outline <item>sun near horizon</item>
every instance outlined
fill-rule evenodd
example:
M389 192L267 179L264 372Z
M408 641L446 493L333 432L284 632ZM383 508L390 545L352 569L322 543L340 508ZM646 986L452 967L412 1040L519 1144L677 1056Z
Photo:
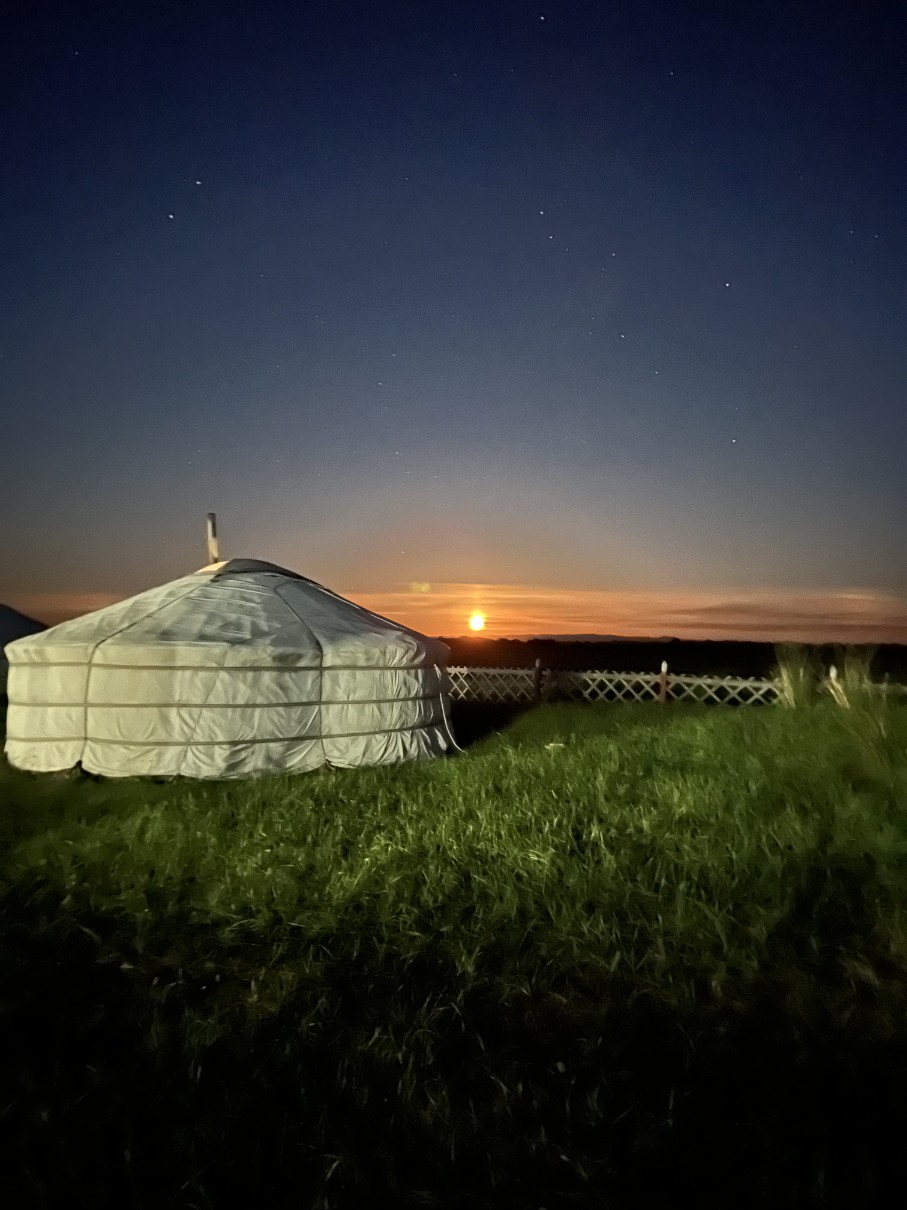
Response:
M484 629L486 621L485 615L481 611L476 611L471 614L468 624L471 631L477 632Z

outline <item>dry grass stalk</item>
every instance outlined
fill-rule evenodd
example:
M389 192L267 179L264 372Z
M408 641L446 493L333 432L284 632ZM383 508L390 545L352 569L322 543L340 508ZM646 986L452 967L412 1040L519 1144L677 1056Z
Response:
M816 699L818 686L818 670L815 659L806 647L798 644L782 644L775 647L777 661L772 673L772 678L776 686L778 701L783 705L790 708L803 707L813 703Z

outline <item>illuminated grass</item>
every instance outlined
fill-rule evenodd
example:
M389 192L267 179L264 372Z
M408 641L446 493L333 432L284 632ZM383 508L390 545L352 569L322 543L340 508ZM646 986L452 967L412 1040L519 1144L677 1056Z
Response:
M874 701L845 711L828 702L805 710L638 706L556 706L528 713L460 757L423 765L211 786L27 778L4 769L4 992L22 1042L21 1086L6 1122L18 1140L23 1172L47 1197L96 1163L97 1196L147 1183L150 1206L186 1187L175 1205L224 1205L234 1194L282 1205L355 1205L376 1188L402 1205L582 1205L589 1196L653 1195L695 1175L713 1147L724 1148L735 1187L715 1186L717 1202L760 1188L773 1204L802 1204L814 1182L833 1180L836 1145L815 1125L833 1102L824 1071L862 1107L851 1058L830 1063L828 1047L853 1054L883 1082L895 1073L907 995L907 712ZM854 1198L870 1196L883 1103L872 1085L873 1145L852 1135L847 1189ZM792 1153L785 1136L805 1112L814 1122ZM798 1064L815 1062L813 1084L796 1085ZM760 1122L757 1144L744 1131L747 1115Z
M781 644L776 647L776 664L772 675L778 691L779 702L787 708L803 707L815 704L818 696L818 686L822 674L819 662L815 654L803 645L795 644Z

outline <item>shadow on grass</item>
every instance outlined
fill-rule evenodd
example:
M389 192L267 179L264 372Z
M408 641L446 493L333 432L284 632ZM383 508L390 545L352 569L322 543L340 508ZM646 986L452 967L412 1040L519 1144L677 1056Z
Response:
M506 728L516 719L534 709L530 705L514 703L491 703L458 701L453 703L451 711L451 722L458 745L465 749Z
M535 748L550 742L563 742L601 736L613 739L622 732L634 732L640 729L664 730L679 721L705 715L716 709L702 704L682 703L666 708L656 703L630 703L598 702L593 704L570 702L547 702L539 707L510 704L456 703L452 720L459 747L466 749L475 746L485 747L486 740L512 747Z
M42 915L36 899L22 900L0 946L3 999L3 1121L6 1194L18 1209L73 1205L208 1208L242 1204L275 1207L570 1207L675 1204L784 1207L880 1205L900 1173L907 1047L861 1026L809 1029L810 1006L791 1009L784 996L785 971L768 969L747 1005L730 1010L674 1011L613 978L596 982L540 961L523 936L498 935L467 985L439 940L408 959L368 944L379 923L359 920L358 944L333 938L333 954L311 982L256 1018L250 974L261 967L263 945L229 948L212 932L169 918L157 951L152 936L137 954L109 917ZM304 971L312 950L301 940L296 958ZM175 934L181 954L163 952Z
M667 708L656 703L599 702L590 704L552 699L539 706L511 703L454 702L450 716L458 745L465 749L510 729L516 738L541 742L569 735L612 735L623 728L652 727L665 727L680 719L701 715L715 708L685 701Z

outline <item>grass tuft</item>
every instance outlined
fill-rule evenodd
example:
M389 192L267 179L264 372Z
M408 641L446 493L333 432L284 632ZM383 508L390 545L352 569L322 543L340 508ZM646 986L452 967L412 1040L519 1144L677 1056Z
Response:
M844 648L830 667L828 673L823 682L824 687L838 706L846 708L873 708L877 702L879 697L879 689L872 680L871 667L875 653L874 649L862 649Z
M815 704L818 698L821 669L818 659L810 649L801 644L778 644L775 649L776 662L771 675L776 687L779 703L788 708L801 708Z

